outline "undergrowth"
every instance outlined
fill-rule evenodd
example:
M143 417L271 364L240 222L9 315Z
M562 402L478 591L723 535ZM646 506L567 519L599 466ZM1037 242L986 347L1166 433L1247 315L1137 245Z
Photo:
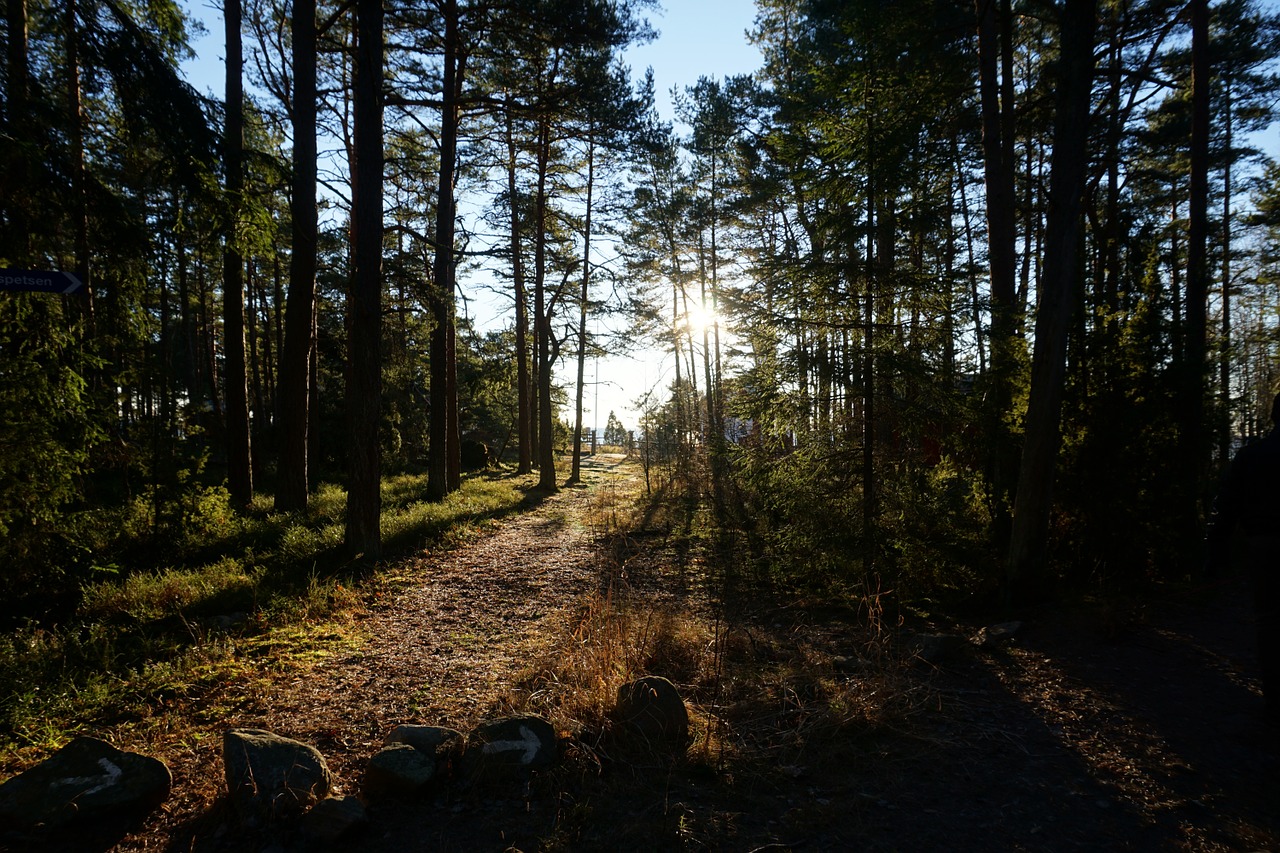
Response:
M927 703L918 678L911 676L912 654L898 646L899 625L890 614L885 590L865 585L850 590L834 619L810 618L763 575L740 570L746 540L716 518L710 487L692 465L693 476L670 475L656 492L623 508L612 507L608 544L601 555L600 588L581 602L557 641L506 698L504 710L541 713L561 730L581 734L577 747L603 761L621 746L612 716L619 686L644 675L666 676L678 687L690 710L692 739L684 761L723 773L746 772L764 762L791 761L814 742L841 732L869 732L903 725Z

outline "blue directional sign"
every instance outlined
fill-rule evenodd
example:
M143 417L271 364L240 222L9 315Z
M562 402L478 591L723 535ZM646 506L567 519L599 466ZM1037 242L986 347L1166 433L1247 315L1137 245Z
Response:
M24 291L69 294L77 292L83 288L83 282L73 273L61 271L37 271L0 268L0 291Z

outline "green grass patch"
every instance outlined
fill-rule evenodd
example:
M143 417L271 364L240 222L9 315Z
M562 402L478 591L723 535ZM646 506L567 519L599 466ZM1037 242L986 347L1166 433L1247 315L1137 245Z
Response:
M416 551L454 546L489 521L520 509L534 480L493 474L468 478L460 490L438 504L425 502L426 476L399 475L383 481L382 535L387 563L372 566L349 562L342 549L345 491L329 484L318 489L306 514L273 514L270 497L259 495L246 513L229 515L222 491L203 489L188 502L193 523L169 550L144 541L152 532L144 522L123 525L114 553L104 558L106 579L85 584L77 611L58 623L28 624L0 636L0 775L78 734L104 724L128 724L171 712L218 714L220 690L275 673L308 668L338 652L351 653L361 641L350 625L367 593L396 569L390 560ZM135 562L143 554L156 554L155 565Z

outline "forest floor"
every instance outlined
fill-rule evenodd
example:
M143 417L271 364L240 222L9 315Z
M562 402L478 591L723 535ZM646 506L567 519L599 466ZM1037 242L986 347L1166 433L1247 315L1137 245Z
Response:
M757 596L727 611L712 605L701 554L669 526L637 527L620 539L612 520L641 487L636 468L606 456L586 465L587 486L564 489L453 551L421 556L390 567L330 653L229 685L205 700L204 735L151 740L174 773L174 794L166 805L118 844L116 850L292 853L312 849L294 831L237 828L221 798L220 730L232 726L263 728L316 745L334 770L340 793L358 794L363 765L398 723L443 724L462 730L514 710L545 711L569 741L562 765L520 784L479 789L454 782L415 802L370 806L368 824L335 849L359 851L647 850L806 851L849 850L1280 850L1280 734L1262 725L1247 590L1235 579L1195 591L1156 590L1142 605L1074 606L1019 615L1025 626L1011 643L969 647L939 667L913 660L894 639L901 633L846 608L809 608ZM606 641L601 626L614 617L646 652L600 672L647 669L672 678L689 699L696 739L684 757L630 751L601 733L584 708L549 703L572 650ZM981 624L921 624L915 630L974 634ZM128 749L128 737L99 733Z

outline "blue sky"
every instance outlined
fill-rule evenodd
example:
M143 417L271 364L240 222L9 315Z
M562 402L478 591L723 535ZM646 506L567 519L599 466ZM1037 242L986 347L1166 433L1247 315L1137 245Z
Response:
M672 116L668 94L672 87L691 85L702 75L720 77L752 72L758 68L760 55L756 49L747 43L745 33L753 25L755 14L754 0L670 0L662 9L651 11L647 16L661 35L656 41L630 49L625 58L638 78L647 67L653 67L660 108L668 119ZM197 57L184 65L189 81L203 93L221 97L224 85L224 46L221 2L195 1L184 4L192 15L204 22L207 32L193 44Z

